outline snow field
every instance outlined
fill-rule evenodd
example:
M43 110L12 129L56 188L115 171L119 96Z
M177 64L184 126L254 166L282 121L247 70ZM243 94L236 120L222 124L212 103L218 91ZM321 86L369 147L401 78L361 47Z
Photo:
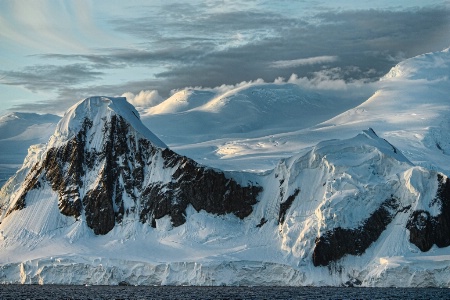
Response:
M228 169L226 176L234 177L241 183L258 182L264 189L250 216L242 220L232 215L218 216L187 207L185 224L174 228L167 216L156 221L156 229L140 223L137 215L129 214L105 236L95 236L85 223L83 215L79 220L61 215L58 209L58 196L47 186L30 192L26 199L27 207L6 217L7 208L13 206L27 172L41 157L43 147L32 148L23 167L0 191L2 210L0 229L0 283L118 284L122 280L132 284L245 285L341 285L352 279L359 279L364 286L450 286L449 248L434 248L424 254L409 241L409 233L405 226L411 211L425 209L433 216L440 214L440 206L433 201L438 186L436 171L450 172L448 153L450 146L448 132L450 56L448 49L439 53L423 55L401 63L380 81L378 91L364 103L350 101L343 105L330 98L324 99L311 92L299 91L299 86L258 83L250 86L242 86L225 94L193 90L180 92L143 114L144 123L173 148L209 166ZM312 259L316 238L335 228L358 228L386 199L397 198L401 208L376 241L360 256L347 255L326 267L313 267ZM137 111L122 98L93 97L72 107L59 124L47 147L59 145L78 132L85 116L92 117L93 126L88 133L92 147L96 149L102 143L101 124L113 114L120 114L132 125L132 135L146 137L160 148L166 146L139 121ZM146 169L146 181L169 182L175 169L163 169L162 155L152 156L153 169ZM86 189L95 186L98 179L96 175L102 166L83 177ZM294 201L285 211L284 222L278 223L280 205L290 198ZM137 204L127 197L125 204L131 210ZM251 169L253 173L237 172Z

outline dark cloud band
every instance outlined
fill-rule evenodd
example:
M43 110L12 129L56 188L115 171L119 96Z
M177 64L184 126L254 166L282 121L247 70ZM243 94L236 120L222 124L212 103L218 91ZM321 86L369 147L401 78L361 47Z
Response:
M350 82L356 80L374 81L383 75L400 60L430 51L437 51L450 46L450 10L448 6L433 7L400 11L373 10L345 11L323 11L307 22L294 14L282 14L264 10L254 11L217 12L211 13L199 6L185 4L176 9L165 7L142 9L143 16L132 19L119 19L111 20L117 31L139 38L141 42L139 49L113 48L97 49L88 55L46 54L40 58L67 61L68 65L32 66L19 71L2 72L2 84L19 85L34 91L45 90L58 90L61 107L67 106L76 99L93 94L121 94L125 92L137 93L142 90L158 90L161 96L167 97L171 90L191 86L213 87L261 78L269 82L279 77L289 78L294 72L299 77L312 77L327 70L339 79ZM117 72L131 72L135 67L148 68L149 72L145 79L107 85L98 83L98 79L104 78L107 69L113 69ZM41 104L44 111L48 104L54 105L52 100Z

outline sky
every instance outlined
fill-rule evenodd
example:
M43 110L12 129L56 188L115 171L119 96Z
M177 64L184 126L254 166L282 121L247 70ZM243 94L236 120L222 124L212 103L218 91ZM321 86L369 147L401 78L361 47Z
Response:
M423 53L442 50L450 46L450 1L420 0L382 0L378 1L352 0L325 1L319 0L287 0L271 1L263 0L149 1L87 0L67 1L45 0L0 0L0 92L1 98L0 115L12 111L22 111L61 114L82 98L97 95L115 96L126 95L130 102L140 107L150 107L170 96L173 92L187 87L210 88L235 85L244 82L306 82L318 89L344 89L347 85L375 82L400 61Z

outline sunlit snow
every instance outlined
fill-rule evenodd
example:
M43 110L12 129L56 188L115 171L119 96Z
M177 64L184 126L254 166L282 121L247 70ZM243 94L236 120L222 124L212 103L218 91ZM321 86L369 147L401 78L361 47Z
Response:
M0 209L11 204L27 171L40 159L45 147L62 143L78 130L84 116L90 116L95 123L113 111L126 119L134 129L159 147L168 147L205 165L228 170L241 182L258 182L264 189L250 216L242 220L233 215L218 216L187 207L185 224L173 228L168 216L158 219L155 229L130 216L104 236L95 236L82 217L78 220L59 214L56 194L47 185L27 195L27 207L0 218L0 283L117 284L124 281L130 284L247 285L341 285L356 278L365 286L432 286L447 287L450 280L450 253L448 248L433 247L429 252L422 252L409 241L409 233L405 226L409 216L406 209L426 209L433 215L439 214L439 206L433 200L438 188L437 171L450 175L450 139L449 128L450 98L450 53L448 49L441 52L426 54L402 62L377 83L377 91L368 99L346 99L329 97L293 84L252 84L224 93L192 89L179 92L160 104L142 113L143 126L136 110L122 98L92 97L73 106L58 125L38 125L56 129L48 144L30 148L25 164L0 192ZM398 199L401 208L377 240L361 256L347 255L327 267L314 267L311 259L316 237L337 227L355 228L389 197ZM281 202L294 193L299 192L286 214L284 223L278 224ZM6 147L8 139L18 139L34 125L27 125L26 129L0 141ZM41 144L49 132L42 131L38 139ZM100 130L91 143L102 138Z

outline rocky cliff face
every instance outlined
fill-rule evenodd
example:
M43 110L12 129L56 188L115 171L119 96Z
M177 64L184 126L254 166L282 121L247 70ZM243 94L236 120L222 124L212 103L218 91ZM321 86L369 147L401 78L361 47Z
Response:
M338 227L326 232L315 240L315 246L313 254L313 262L314 266L325 266L340 259L345 255L362 255L371 244L377 240L382 233L394 218L399 208L399 200L392 198L385 201L357 228L346 228Z
M309 270L301 280L307 280L310 271L321 278L324 271L347 282L364 282L360 274L367 274L367 270L360 270L370 262L376 266L386 257L416 256L419 252L450 245L450 180L440 173L415 166L404 157L398 149L368 129L351 139L323 141L307 152L280 161L274 170L259 174L240 174L239 181L230 174L206 167L172 151L141 125L138 114L124 99L94 97L81 102L67 113L46 146L30 154L16 181L12 181L0 193L0 248L44 237L50 242L62 231L63 242L75 236L94 242L93 236L85 231L106 236L114 247L121 247L125 258L130 247L127 241L131 235L139 236L134 242L141 245L141 249L156 249L157 260L164 261L166 249L177 255L186 249L184 261L196 261L199 257L191 254L203 252L217 260L217 249L224 251L220 259L255 260L288 263L296 270ZM244 221L226 217L218 218L212 215L232 214ZM45 210L45 218L38 215ZM138 222L149 226L135 226ZM32 221L21 223L27 217Z
M284 249L298 257L300 262L309 261L316 267L326 266L330 268L343 265L343 261L353 261L366 254L370 247L372 251L386 251L391 254L403 247L409 250L414 244L422 251L429 251L434 244L438 247L450 246L450 180L441 173L414 166L402 155L401 151L369 129L354 138L346 140L332 140L320 143L304 155L289 158L281 162L274 171L273 180L278 183L280 199L276 217ZM406 237L405 244L401 245L386 244L384 248L375 244L388 235L393 232L400 237Z
M189 158L179 155L167 148L158 147L133 127L128 120L113 110L109 110L107 114L84 117L76 133L69 140L56 142L44 152L42 161L36 162L28 174L22 189L17 197L17 201L9 208L8 213L26 207L27 194L34 189L40 189L44 182L49 183L52 189L59 197L59 208L62 214L76 218L85 217L88 226L97 234L106 234L125 218L135 218L148 223L155 227L155 220L170 215L174 227L185 223L184 213L188 205L192 205L197 211L202 210L216 214L232 213L242 219L252 213L252 207L257 201L257 197L262 188L256 185L242 186L221 172L201 166ZM119 101L125 103L125 99L85 99L92 106L108 106Z
M428 210L416 210L412 211L410 217L406 226L410 233L410 242L417 246L423 252L429 251L433 245L435 245L440 248L450 246L450 179L438 173L437 175L438 187L435 197L430 204L433 205L437 204L439 208L439 213L433 217Z

